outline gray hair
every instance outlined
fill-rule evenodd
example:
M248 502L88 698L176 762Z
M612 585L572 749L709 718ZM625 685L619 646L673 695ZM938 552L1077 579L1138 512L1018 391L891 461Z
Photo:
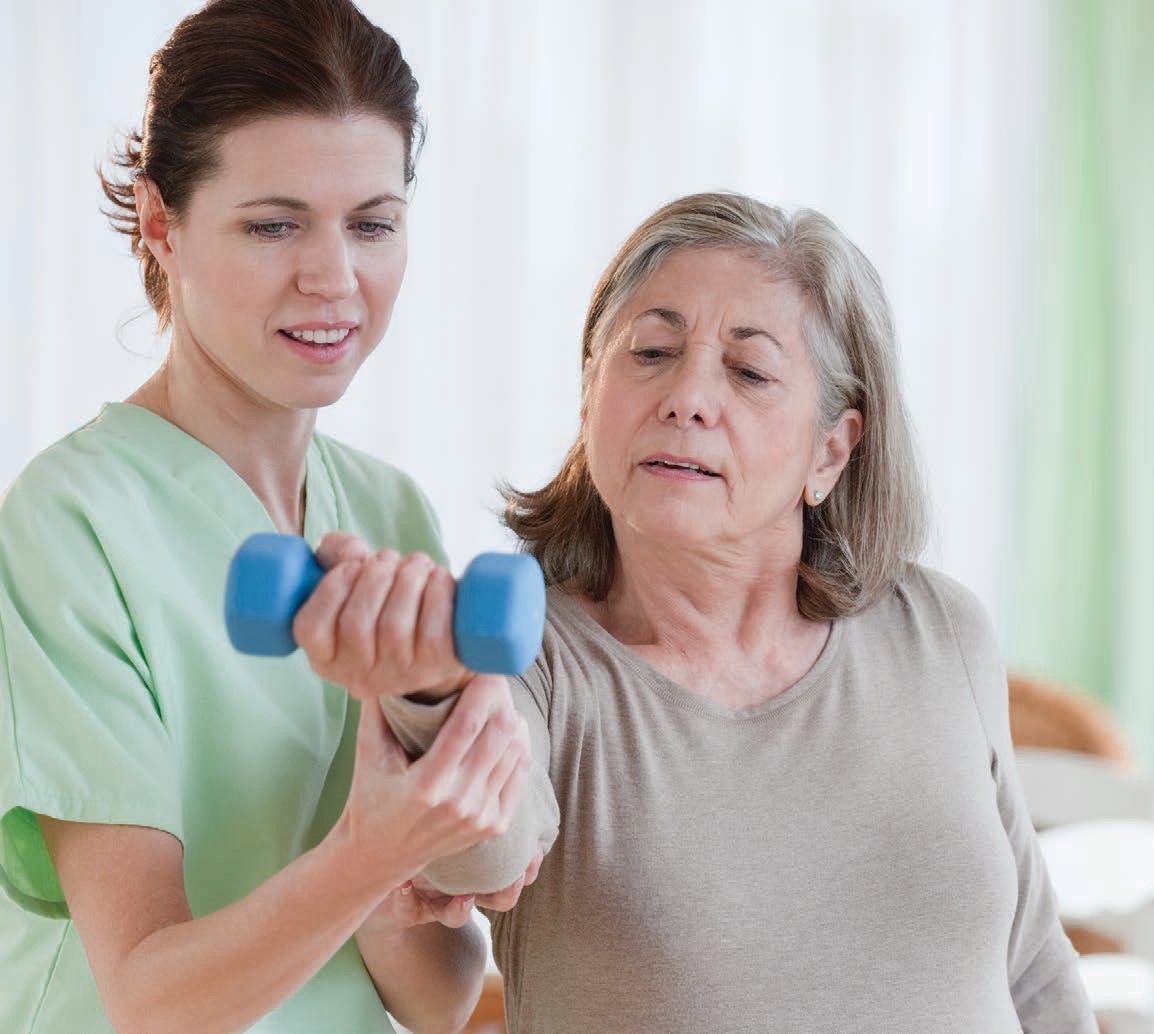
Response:
M772 280L795 284L804 301L803 332L818 383L818 429L832 429L846 409L858 409L863 416L863 433L833 493L817 507L805 506L802 555L798 570L798 605L802 613L814 619L844 616L866 608L887 592L925 544L926 500L910 423L900 392L893 321L878 273L858 248L826 216L806 208L791 213L735 193L702 193L681 198L662 207L633 232L605 271L594 292L583 329L582 392L586 400L623 306L671 253L678 250L714 248L740 252L765 263ZM541 563L549 582L569 582L595 599L604 598L613 582L616 554L610 517L588 474L583 428L556 477L538 492L520 492L504 485L505 521Z

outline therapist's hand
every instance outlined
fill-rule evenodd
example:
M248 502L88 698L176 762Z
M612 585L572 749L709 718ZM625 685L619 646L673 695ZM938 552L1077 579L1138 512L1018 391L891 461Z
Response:
M374 552L356 536L340 532L327 535L319 544L316 556L327 572L293 620L293 634L318 676L343 687L353 696L365 701L384 695L407 695L419 692L431 698L440 698L462 687L470 675L455 657L452 624L456 583L450 572L420 552L406 557L390 549Z
M365 928L381 934L389 929L398 932L410 927L434 922L452 928L458 928L469 922L475 902L474 895L445 895L426 885L418 888L415 878L390 891L366 921Z
M457 853L507 831L528 778L531 756L526 723L510 704L507 684L502 676L478 675L470 679L427 752L415 760L410 759L390 729L379 704L371 701L361 705L352 785L335 834L351 847L357 871L381 874L383 895L402 885L436 859Z

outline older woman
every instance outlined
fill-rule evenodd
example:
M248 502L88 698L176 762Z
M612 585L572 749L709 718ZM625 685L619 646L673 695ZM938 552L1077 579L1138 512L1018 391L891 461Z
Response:
M922 545L924 500L897 378L890 312L874 268L828 219L812 211L784 212L738 195L704 194L676 200L653 215L626 242L596 289L584 330L582 431L558 475L540 492L509 492L507 521L541 562L552 587L543 652L515 689L560 806L560 832L534 883L510 912L493 915L495 954L506 981L512 1031L839 1031L980 1034L1091 1032L1094 1027L1018 786L1008 731L1006 684L995 633L976 599L958 584L913 562ZM491 873L474 850L430 874L447 886L499 885L523 867L525 845L504 873ZM388 700L395 725L416 724L414 704ZM549 802L530 794L546 842L551 838Z

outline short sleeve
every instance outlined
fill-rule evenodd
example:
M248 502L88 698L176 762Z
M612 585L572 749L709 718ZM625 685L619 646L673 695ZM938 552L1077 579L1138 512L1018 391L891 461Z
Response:
M181 836L180 793L168 734L115 572L111 569L98 535L85 518L80 500L68 497L61 471L33 466L14 484L0 504L0 885L21 907L48 916L66 916L68 911L34 816L43 814L70 821L151 826ZM147 520L147 514L125 514L125 521Z

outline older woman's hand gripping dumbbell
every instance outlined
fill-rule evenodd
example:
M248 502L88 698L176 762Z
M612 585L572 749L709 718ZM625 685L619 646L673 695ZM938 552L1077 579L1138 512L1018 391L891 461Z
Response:
M454 652L464 667L478 673L519 674L528 668L541 648L545 608L544 580L538 562L530 555L489 552L476 556L457 583L453 617ZM225 595L225 621L230 640L238 651L259 656L286 656L298 648L292 633L292 620L325 573L305 539L294 535L258 533L246 539L230 562Z

